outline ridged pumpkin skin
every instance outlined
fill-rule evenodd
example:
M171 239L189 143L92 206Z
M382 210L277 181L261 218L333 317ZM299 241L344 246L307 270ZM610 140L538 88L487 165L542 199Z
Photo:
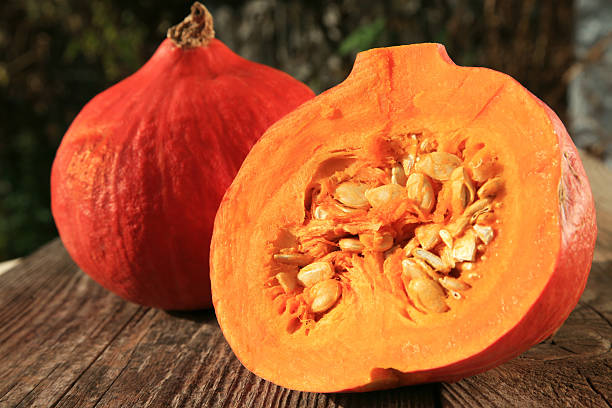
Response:
M126 299L143 305L166 309L197 309L211 306L208 258L214 217L220 201L252 145L272 123L315 94L303 84L278 70L242 59L215 38L204 47L182 48L166 38L147 63L134 74L93 98L78 115L63 138L53 165L51 178L52 212L63 243L75 262L98 283Z
M350 75L343 83L309 101L272 126L252 149L224 198L216 217L211 249L211 275L214 305L219 324L234 353L249 370L272 382L292 389L321 392L363 391L436 381L452 381L490 369L516 356L554 333L571 313L585 287L592 260L596 234L595 213L591 189L575 147L557 115L511 77L488 69L456 66L439 44L421 44L371 50L360 54ZM385 268L373 261L360 269L350 269L339 278L343 293L333 307L305 325L297 307L283 301L291 297L275 286L282 266L274 257L289 239L286 231L298 231L309 211L311 185L323 173L330 174L344 158L379 163L388 152L389 135L407 135L414 131L426 131L438 138L441 146L451 146L458 137L478 141L495 150L505 184L503 205L495 210L501 223L495 224L496 236L476 269L481 276L461 300L445 299L452 308L444 313L421 313L410 306Z

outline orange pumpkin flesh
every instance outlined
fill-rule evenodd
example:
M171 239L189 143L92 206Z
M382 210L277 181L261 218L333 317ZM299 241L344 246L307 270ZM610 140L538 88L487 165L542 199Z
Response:
M488 69L454 66L441 45L422 44L361 52L348 80L308 102L272 126L252 150L224 198L216 218L211 250L211 276L214 308L225 337L241 362L259 376L289 388L317 392L361 391L434 381L451 381L486 370L512 358L553 333L570 314L584 288L591 262L596 232L594 210L590 187L575 148L557 115L510 77ZM453 246L477 224L492 228L493 239L474 253L472 262L456 262L455 267L420 278L403 268L402 260L414 258L415 227L432 223L451 231L461 217L464 203L443 190L446 182L429 177L435 193L435 206L430 208L406 188L397 197L378 206L363 206L342 195L342 182L362 183L367 190L392 183L392 169L416 151L418 160L407 174L431 171L428 155L435 151L457 156L477 190L492 177L501 180L502 188L488 199L487 211L469 221L462 232L453 237ZM332 296L328 304L316 299L321 290L303 278L320 270ZM466 290L451 290L439 284L452 277L470 285ZM441 306L427 299L433 284L443 293ZM391 235L397 248L386 250L383 235ZM440 255L445 245L440 241L430 251ZM324 262L299 273L304 264ZM359 252L350 251L361 243L366 248ZM323 266L332 265L332 276Z

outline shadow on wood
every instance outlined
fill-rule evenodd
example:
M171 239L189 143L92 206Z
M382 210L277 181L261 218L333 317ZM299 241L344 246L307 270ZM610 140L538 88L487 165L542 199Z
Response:
M178 319L191 321L199 323L207 323L216 322L216 317L213 309L206 309L208 310L187 311L189 312L181 311L163 311L168 315Z

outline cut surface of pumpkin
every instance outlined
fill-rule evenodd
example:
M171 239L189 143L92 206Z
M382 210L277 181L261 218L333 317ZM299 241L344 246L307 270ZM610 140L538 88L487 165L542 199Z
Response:
M325 392L370 390L432 381L455 380L490 368L515 356L550 335L563 323L576 303L586 283L594 246L595 222L591 190L576 151L560 121L553 112L510 77L488 69L454 66L440 44L422 44L361 52L348 80L310 101L272 126L250 153L224 199L216 218L211 254L213 300L220 325L235 354L248 369L273 382L294 389Z

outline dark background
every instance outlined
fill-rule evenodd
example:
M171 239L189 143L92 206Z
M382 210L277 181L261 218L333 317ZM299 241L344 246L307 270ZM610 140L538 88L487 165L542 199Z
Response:
M490 67L510 74L552 107L563 120L567 119L567 82L575 60L572 43L574 16L571 0L526 0L522 1L468 0L414 0L344 1L249 0L245 1L205 1L214 17L217 36L241 56L282 69L307 84L318 93L342 81L350 70L357 52L368 48L422 42L439 42L445 44L449 55L458 64ZM95 95L138 69L152 54L164 37L167 29L188 14L191 2L151 0L126 1L110 0L22 0L0 2L0 261L25 255L57 235L49 207L49 178L52 161L63 134L82 106Z

